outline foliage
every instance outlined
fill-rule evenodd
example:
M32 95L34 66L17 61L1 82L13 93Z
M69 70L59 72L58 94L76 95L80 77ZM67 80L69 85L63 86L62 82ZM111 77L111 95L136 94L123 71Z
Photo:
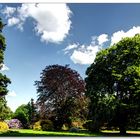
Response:
M69 68L68 65L64 66L56 65L50 65L52 66L48 66L42 71L41 75L41 79L40 81L36 81L35 84L37 88L38 95L38 99L37 102L40 113L40 115L42 119L47 118L53 121L55 129L61 129L64 123L71 125L71 118L74 117L79 117L84 118L85 113L87 110L87 100L84 94L85 88L85 84L83 80L79 74L76 71Z
M30 99L32 100L28 103L26 108L28 109L28 115L29 125L32 126L33 126L34 122L38 121L39 120L39 116L37 110L36 104L34 103L34 99Z
M0 120L4 120L6 116L6 112L8 111L8 108L6 104L5 96L8 92L7 87L9 83L11 83L10 79L5 76L7 75L3 75L1 72L1 69L3 65L4 59L4 53L6 46L5 39L3 35L2 34L3 27L5 26L2 21L0 17Z
M33 126L33 130L41 131L42 129L41 128L40 121L36 121L38 122L35 122Z
M0 121L0 131L7 131L9 128L6 122L2 121Z
M36 104L35 106L34 101L32 98L31 101L27 104L23 104L17 108L13 116L13 118L19 119L22 123L24 128L29 128L31 125L31 129L32 127L34 123L34 122L38 120L38 115L36 109Z
M43 131L50 131L54 129L53 124L54 123L50 120L43 120L40 122L41 128Z
M2 34L2 30L4 26L4 23L3 25L2 21L0 17L0 70L2 68L4 56L4 52L6 47L5 39L3 35ZM0 96L5 96L6 95L8 91L7 88L6 88L9 83L11 83L9 77L8 79L5 74L4 76L1 72L0 74Z
M7 123L9 127L9 128L16 129L22 128L22 123L17 119L10 119L12 120L8 120Z
M36 124L33 125L33 129L36 130L41 131L39 130L46 131L52 131L54 129L53 124L54 123L50 120L40 120L34 123Z
M85 80L86 82L86 90L87 88L86 94L90 99L90 103L89 107L90 109L89 114L89 118L93 120L94 125L95 125L97 130L99 130L100 126L107 122L110 125L118 126L122 134L126 134L126 128L129 121L133 119L135 120L139 115L140 109L140 101L139 103L140 97L139 95L140 91L140 46L140 35L138 34L131 38L124 38L118 43L106 49L100 51L97 55L94 63L88 68L86 72L87 76Z
M83 128L83 125L84 121L80 119L76 119L72 121L72 125L70 126L75 127L81 129Z
M19 106L16 110L13 116L14 120L15 119L21 120L19 121L23 124L23 128L28 128L29 126L29 117L27 105L22 104L24 105Z
M4 96L0 97L0 120L11 119L11 118L13 114L13 113L9 107L8 108L6 100Z

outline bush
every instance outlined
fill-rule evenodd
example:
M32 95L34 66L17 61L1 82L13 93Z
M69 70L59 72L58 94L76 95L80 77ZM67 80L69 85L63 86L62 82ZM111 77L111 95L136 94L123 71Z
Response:
M7 121L9 128L16 129L22 128L22 123L17 119L12 119L8 121Z
M53 130L53 124L51 120L42 120L40 124L43 131L48 131L46 130L50 131Z
M6 122L2 121L0 121L0 131L7 131L9 128Z
M79 129L75 127L71 127L73 128L70 128L69 132L76 132L74 133L79 132Z
M41 130L45 131L49 131L53 130L54 126L53 128L53 124L51 120L41 120L37 122L33 125L33 129L36 130L40 131Z
M40 121L36 122L35 123L33 126L33 130L36 130L41 131L42 129L41 128Z
M91 120L87 120L89 121L86 121L83 125L84 128L90 130L94 129L93 128L93 121Z
M99 132L99 122L94 122L91 120L86 121L83 125L83 127L87 129L92 132Z
M75 128L83 129L83 122L79 120L75 121L72 122L72 127L77 127Z

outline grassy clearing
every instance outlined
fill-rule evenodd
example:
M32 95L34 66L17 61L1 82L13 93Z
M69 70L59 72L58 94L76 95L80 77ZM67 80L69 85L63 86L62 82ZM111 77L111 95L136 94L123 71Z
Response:
M38 131L26 129L21 129L17 130L10 130L6 132L0 132L0 136L11 136L9 137L14 136L24 136L22 137L27 136L40 136L38 137L43 136L70 136L85 137L94 136L98 136L98 134L83 133L79 133L65 132L60 132L46 131Z
M65 137L105 137L103 136L108 137L117 137L122 136L119 133L119 131L115 131L105 130L100 133L90 133L86 131L81 132L77 133L67 132L68 131L62 132L46 131L38 131L26 129L12 129L6 132L0 132L0 136L7 137L13 137L11 136L16 137L14 136L19 137L58 137L56 136ZM127 131L126 137L127 136L139 136L140 138L140 131Z

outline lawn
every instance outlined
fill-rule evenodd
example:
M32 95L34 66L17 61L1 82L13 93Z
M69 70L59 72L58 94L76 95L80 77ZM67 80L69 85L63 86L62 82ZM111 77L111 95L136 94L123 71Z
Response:
M48 131L38 131L26 129L19 129L15 130L17 129L12 129L6 132L0 132L0 136L24 136L22 137L27 136L40 136L38 137L43 136L76 136L80 137L82 136L86 137L93 136L98 136L98 134L91 134L86 132L85 134L84 132L78 133L66 132L62 132Z
M46 136L51 137L56 137L58 136L63 137L61 136L66 137L105 137L103 136L107 137L109 136L113 137L117 137L120 136L119 131L110 131L106 130L99 133L91 133L84 131L85 132L74 133L66 131L61 132L49 131L38 131L26 129L12 129L6 132L0 132L0 136L3 137L13 137L11 136L16 137L14 136L23 137L48 137ZM125 136L139 136L140 138L140 131L127 131L127 135Z

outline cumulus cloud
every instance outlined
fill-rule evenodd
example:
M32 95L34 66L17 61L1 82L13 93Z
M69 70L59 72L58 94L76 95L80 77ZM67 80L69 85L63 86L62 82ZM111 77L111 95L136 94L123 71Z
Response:
M75 43L71 45L69 45L64 49L65 53L66 54L72 50L74 50L71 52L70 59L76 64L82 64L87 65L93 63L95 59L97 52L101 50L104 46L105 44L103 43L108 42L108 46L110 46L114 44L114 43L118 43L122 38L128 37L132 37L136 34L140 33L140 26L135 27L135 26L133 27L129 30L125 32L126 31L121 30L116 32L112 34L112 36L107 35L109 34L102 34L98 36L91 36L92 40L90 44L91 45L80 45L77 43L76 45Z
M118 31L114 33L113 34L111 38L111 45L113 45L113 44L118 42L123 38L128 37L132 37L136 34L140 33L140 26L135 27L135 26L126 32L122 30L120 31Z
M87 46L83 45L78 47L80 48L78 50L74 50L74 51L71 56L72 57L70 57L72 61L76 64L78 63L79 64L89 64L93 63L94 60L96 56L96 54L99 50L100 49L99 46L93 46L91 45Z
M98 36L97 40L98 40L99 45L100 45L108 41L108 35L106 34L100 34L102 35Z
M5 64L1 64L0 67L1 69L0 70L3 71L8 71L9 69Z
M13 17L9 17L8 20L8 25L10 26L17 25L18 28L22 30L23 30L23 26L27 19L30 18L33 20L34 29L37 35L41 37L41 41L57 43L59 43L65 39L65 38L68 34L71 26L71 22L70 17L72 13L68 6L65 4L22 4L21 6L16 8L16 16L13 11ZM9 12L3 12L4 15L5 13L8 17ZM12 7L7 7L10 8ZM6 11L8 10L3 10Z
M17 18L13 17L9 19L8 20L8 26L12 26L17 24L21 21Z
M17 8L11 7L6 6L4 10L2 10L2 13L6 15L7 18L11 16L13 14L15 14L13 13L17 10L15 9Z
M70 55L70 59L76 64L83 64L85 65L93 63L94 60L96 56L96 54L101 48L102 44L100 45L96 42L98 42L97 39L99 39L95 36L92 36L91 39L91 41L89 45L82 44L78 43L74 43L72 44L67 46L63 51L65 51L65 54L69 53Z
M14 97L18 95L14 92L16 91L9 91L8 94L8 96Z
M79 44L77 43L73 43L75 44L70 44L64 49L63 50L65 53L66 54L71 50L77 48Z

